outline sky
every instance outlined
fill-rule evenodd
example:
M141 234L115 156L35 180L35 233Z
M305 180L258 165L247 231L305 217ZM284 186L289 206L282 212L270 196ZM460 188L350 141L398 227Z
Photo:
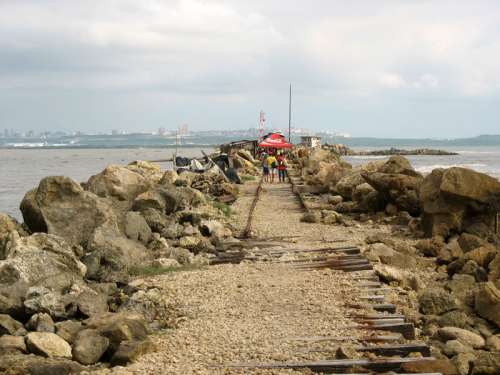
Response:
M146 131L164 127L171 130L186 122L191 130L242 129L258 126L259 111L266 113L268 127L285 128L288 123L288 85L293 87L292 127L350 133L354 136L451 138L500 133L500 1L422 0L313 0L309 1L245 0L0 0L0 129L30 130L103 131L118 129L129 131Z

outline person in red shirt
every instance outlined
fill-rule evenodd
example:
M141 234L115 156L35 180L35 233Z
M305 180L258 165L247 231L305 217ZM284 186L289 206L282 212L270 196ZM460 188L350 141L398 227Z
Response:
M286 159L282 152L276 158L278 166L277 165L278 170L279 182L285 182L285 179L287 175L287 168Z

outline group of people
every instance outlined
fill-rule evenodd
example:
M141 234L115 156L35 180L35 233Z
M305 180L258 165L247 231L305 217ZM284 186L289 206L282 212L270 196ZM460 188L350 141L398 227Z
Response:
M276 171L278 175L279 182L285 182L287 175L287 169L288 169L285 155L283 151L279 152L275 151L274 153L271 149L269 153L264 152L261 157L264 180L266 182L274 183L275 179Z

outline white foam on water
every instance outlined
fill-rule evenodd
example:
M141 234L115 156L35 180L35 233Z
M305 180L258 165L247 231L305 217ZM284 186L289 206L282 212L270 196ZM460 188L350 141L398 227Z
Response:
M440 168L447 169L445 168L459 167L472 169L479 170L483 170L488 167L488 165L481 163L467 163L463 164L437 164L421 166L415 168L418 172L425 173L430 173L432 170Z

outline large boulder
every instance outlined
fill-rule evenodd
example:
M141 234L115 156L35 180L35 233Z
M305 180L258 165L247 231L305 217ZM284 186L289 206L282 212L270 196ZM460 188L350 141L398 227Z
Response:
M421 293L419 297L420 310L423 314L432 315L439 315L458 308L456 302L451 294L442 289L427 289Z
M13 335L19 330L23 328L22 324L6 314L0 314L0 336L3 335Z
M302 160L302 176L307 185L311 185L318 186L321 190L326 192L334 189L335 185L352 169L351 165L341 160L339 156L327 150L319 149L315 149L311 154Z
M82 283L86 272L86 268L84 264L78 260L73 250L63 238L53 235L42 233L37 233L27 237L21 237L16 239L11 245L7 259L0 262L0 285L10 285L21 282L30 285L44 286L56 290L61 290L69 287L74 283Z
M86 184L86 189L101 197L110 197L125 201L132 201L136 196L145 191L150 187L150 182L144 177L142 175L127 168L115 165L110 165L100 173L91 177Z
M154 209L166 214L170 214L180 210L192 207L195 207L205 202L204 195L199 191L190 187L182 186L167 185L147 191L141 194L134 200L133 209L137 211L143 211L149 209Z
M0 373L4 374L19 374L42 375L62 375L77 374L88 369L68 358L54 357L45 357L34 355L27 355L19 353L15 353L11 354L3 355L0 361Z
M500 290L491 282L487 282L482 284L476 293L475 298L475 309L478 314L482 317L494 323L500 328Z
M108 338L111 352L115 352L122 341L137 340L143 340L147 338L148 332L147 326L143 316L138 314L124 312L122 313L109 313L94 317L91 318L85 321L85 324L88 329L94 329L102 336Z
M30 332L26 337L26 342L28 350L32 353L40 355L47 357L55 357L72 358L71 347L67 342L57 335L53 333L45 332Z
M346 199L351 199L354 191L356 187L366 182L361 175L361 171L354 171L341 178L335 186L334 191Z
M85 247L96 228L105 225L112 227L117 227L116 218L110 206L102 199L93 193L84 190L78 183L67 177L56 176L43 178L37 189L26 194L20 206L25 222L32 232L45 232L61 236L71 245L81 245Z
M125 282L128 278L128 272L130 267L141 264L148 256L147 249L140 243L127 238L118 232L107 228L98 228L90 239L87 250L90 252L81 260L86 264L88 269L87 278L104 282Z
M477 351L475 354L475 359L473 362L473 366L472 370L471 375L496 375L500 373L500 352Z
M446 237L451 233L464 231L469 224L477 229L480 224L491 227L494 212L498 209L500 198L500 182L492 177L466 168L455 167L447 169L434 169L423 181L420 188L419 197L423 210L422 225L427 236L438 235Z
M154 163L145 161L135 161L128 164L126 168L134 172L139 174L144 177L148 181L154 183L159 183L163 177L163 173L159 164Z
M367 183L368 183L384 197L386 201L395 204L399 210L408 212L411 214L416 215L420 213L420 208L418 198L418 189L423 177L416 175L409 175L403 174L375 172L365 172L361 174Z
M142 215L137 212L131 211L127 213L125 219L125 233L127 237L133 240L142 242L143 244L147 245L151 239L152 233L151 229L146 221Z
M471 346L476 349L484 348L486 342L482 336L478 334L468 330L462 328L454 327L443 327L438 330L437 333L440 338L445 341L452 340L458 340L462 342Z
M86 329L79 331L74 340L72 352L73 356L73 359L84 365L90 365L99 361L99 360L109 347L109 339L100 335L98 331L94 329Z
M378 172L388 174L401 174L409 176L417 177L421 177L420 173L415 171L408 160L402 156L398 155L392 156L378 168Z

